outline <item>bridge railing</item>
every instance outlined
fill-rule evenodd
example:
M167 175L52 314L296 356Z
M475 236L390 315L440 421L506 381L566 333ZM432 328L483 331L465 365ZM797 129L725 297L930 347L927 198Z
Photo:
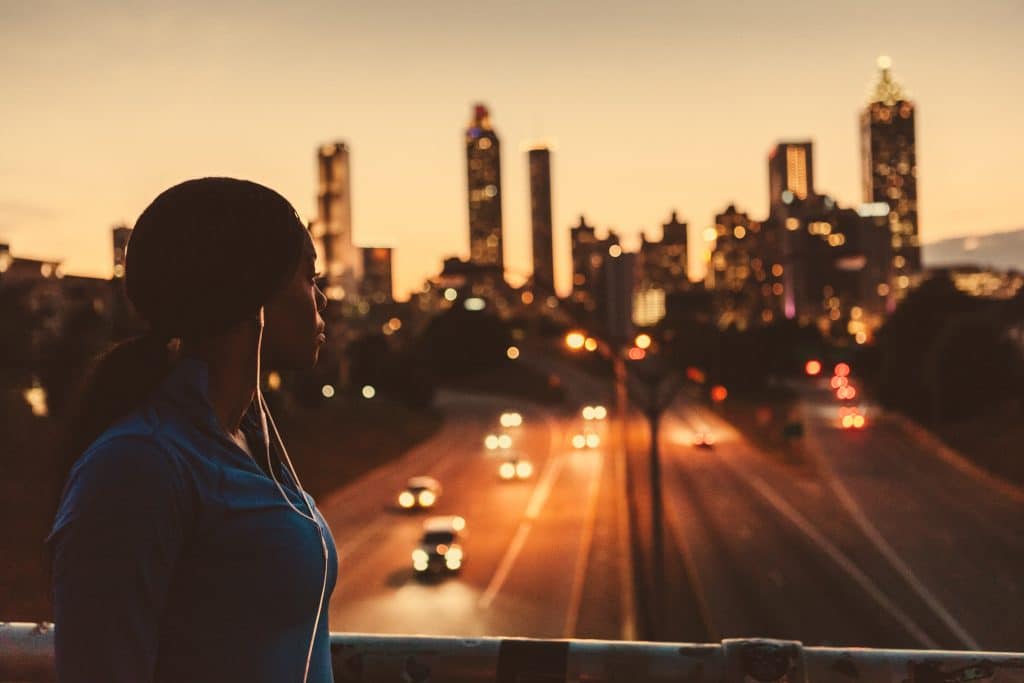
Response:
M518 683L597 682L647 683L664 682L717 683L1024 683L1024 653L900 650L803 646L800 642L762 639L732 639L716 645L619 641L436 637L332 633L331 644L335 681L368 683L385 682ZM54 680L53 624L0 623L0 683L35 683Z

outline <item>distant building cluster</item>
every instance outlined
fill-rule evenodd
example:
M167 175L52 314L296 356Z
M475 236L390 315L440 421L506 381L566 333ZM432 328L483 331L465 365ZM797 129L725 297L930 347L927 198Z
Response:
M720 325L744 327L768 322L782 316L816 324L826 333L835 336L849 335L859 343L865 343L921 274L916 178L914 106L891 76L888 58L879 59L880 74L871 99L861 114L863 203L855 207L842 207L831 197L816 191L811 141L780 142L769 152L769 214L764 220L754 220L730 206L716 218L706 285L714 294L714 309Z
M818 325L827 334L866 343L922 273L918 217L915 106L892 76L888 59L882 57L872 97L860 113L863 202L846 208L815 186L813 143L807 140L779 141L768 153L769 215L756 218L729 203L699 235L699 248L708 262L704 281L692 282L688 268L690 244L688 226L674 210L662 225L660 237L642 234L637 252L627 254L614 228L600 231L582 215L570 229L572 288L563 299L555 294L552 149L543 143L530 146L525 156L529 177L531 272L513 273L505 266L500 141L487 105L475 104L464 132L469 259L446 258L440 271L405 303L393 300L393 248L379 245L356 246L353 229L350 149L343 140L324 144L317 150L318 185L315 217L308 223L321 266L336 341L372 330L389 336L454 305L489 307L501 315L541 314L591 327L596 334L626 338L634 327L651 327L685 309L699 308L717 326L743 329L787 318ZM132 230L122 225L113 229L113 279L64 277L60 263L13 257L7 245L0 245L0 292L19 286L35 310L68 309L55 301L73 301L120 319L126 307L120 285ZM984 271L956 272L957 285L975 295L1001 296L1020 287L1020 281Z

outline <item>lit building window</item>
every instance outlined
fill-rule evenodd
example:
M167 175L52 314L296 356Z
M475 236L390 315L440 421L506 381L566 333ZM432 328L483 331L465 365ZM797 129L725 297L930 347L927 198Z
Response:
M483 137L478 140L478 148L482 150L488 150L492 145L490 138Z
M806 153L803 147L790 145L786 149L788 185L788 189L800 199L806 199L808 194L807 171L807 166Z

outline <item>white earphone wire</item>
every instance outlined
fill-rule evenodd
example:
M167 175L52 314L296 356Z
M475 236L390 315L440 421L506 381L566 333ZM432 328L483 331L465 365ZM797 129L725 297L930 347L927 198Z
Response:
M294 512L313 523L318 530L324 564L322 575L322 584L305 663L302 681L307 682L314 647L324 601L329 563L329 555L323 528L317 518L309 497L304 490L291 462L261 390L262 373L261 368L262 342L264 323L264 310L261 306L259 313L259 329L256 365L257 376L256 389L256 400L260 415L261 430L264 443L268 471L283 499ZM275 439L289 473L296 485L299 494L305 504L308 514L300 510L293 504L276 476L270 452L270 436L268 426L268 417L270 427L273 431Z

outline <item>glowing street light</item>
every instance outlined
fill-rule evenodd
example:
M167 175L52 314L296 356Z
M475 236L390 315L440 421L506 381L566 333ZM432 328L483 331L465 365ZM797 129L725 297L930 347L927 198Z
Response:
M585 335L578 331L574 331L567 334L565 338L565 343L570 350L578 350L584 347L587 339Z
M375 397L376 393L375 388L371 385L364 385L361 390L362 396L366 399L371 399Z
M635 346L642 350L648 349L652 344L652 338L648 334L642 333L637 335L634 341Z
M598 348L598 344L597 340L591 337L586 337L584 344L584 348L589 352L595 352Z
M822 365L820 361L816 360L808 360L805 366L806 375L811 376L817 376L821 373L822 369Z

